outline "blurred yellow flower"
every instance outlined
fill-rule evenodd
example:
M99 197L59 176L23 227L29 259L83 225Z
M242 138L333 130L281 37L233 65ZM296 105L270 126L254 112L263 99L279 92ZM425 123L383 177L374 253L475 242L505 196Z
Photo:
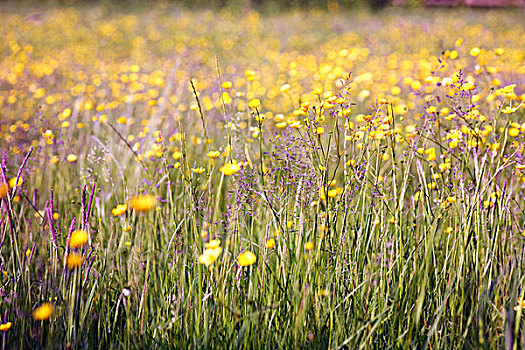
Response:
M70 269L75 269L81 267L85 259L84 258L80 253L69 253L66 260L66 266Z
M7 196L8 192L8 185L4 183L0 183L0 199L1 199Z
M246 251L239 255L237 260L239 265L242 266L249 266L255 263L256 261L256 256L250 251Z
M129 207L137 212L144 213L148 212L155 208L156 202L156 198L152 195L139 195L129 200Z
M216 248L220 246L221 242L220 240L216 239L215 239L205 244L205 248L208 249Z
M514 308L515 311L518 311L520 309L525 309L525 300L524 300L521 298L517 298L517 304Z
M265 246L269 249L273 249L274 248L276 243L274 238L272 238L267 241Z
M12 177L8 182L10 188L14 188L16 183L16 186L19 187L21 186L23 182L22 178L19 178L17 184L16 181L16 177Z
M469 54L474 57L478 56L481 52L481 50L477 47L475 47L470 50Z
M128 207L127 204L118 204L114 209L113 207L112 212L113 216L119 216L125 213Z
M219 157L220 156L220 152L218 151L211 151L207 153L207 156L212 159L215 159Z
M66 159L67 159L68 162L73 163L71 162L76 162L78 158L77 156L73 154L69 154Z
M209 266L215 262L218 258L222 252L222 247L218 246L216 247L205 249L205 250L203 254L199 255L198 260L198 262L207 266Z
M46 302L33 311L33 318L38 321L41 321L49 319L52 315L54 310L54 308L52 304L48 302Z
M308 251L313 249L314 247L314 246L313 242L309 241L307 242L306 242L304 246L305 250L307 250Z
M0 330L1 332L5 332L9 330L12 326L12 322L7 322L4 324L0 324Z
M229 175L227 176L233 175L239 171L240 169L239 165L234 163L227 163L221 167L220 170L224 175Z
M76 230L74 231L73 231L70 238L69 245L72 248L79 248L81 247L88 242L89 237L89 233L85 230Z
M261 103L259 99L251 99L253 100L249 101L248 106L251 108L255 109L260 107L260 103Z

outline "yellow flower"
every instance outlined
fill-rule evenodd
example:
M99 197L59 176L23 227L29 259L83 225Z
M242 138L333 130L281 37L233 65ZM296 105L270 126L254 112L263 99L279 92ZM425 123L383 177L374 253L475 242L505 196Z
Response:
M200 174L204 172L205 170L205 168L201 167L197 168L193 168L192 171L193 172L197 174Z
M8 192L8 185L4 183L0 183L0 199L1 199L7 196Z
M242 266L249 266L255 263L256 261L256 256L250 251L245 251L244 253L240 254L237 260L239 265Z
M325 131L326 130L322 127L317 127L315 133L316 131L316 134L320 135L324 133Z
M21 177L20 179L19 177L18 182L17 184L16 182L16 178L14 177L15 178L11 178L8 182L10 188L14 188L16 183L16 186L16 187L20 187L21 186L23 181Z
M511 114L517 111L518 107L513 107L507 106L506 108L502 110L502 113L507 114Z
M520 132L520 130L516 128L510 128L508 131L509 136L514 137L518 136Z
M84 258L81 254L77 253L69 253L66 260L66 266L71 269L75 269L81 267L85 259Z
M267 241L265 246L269 249L273 249L276 243L274 238L272 238Z
M212 159L215 159L219 157L220 156L220 152L218 151L211 151L207 153L207 156Z
M525 300L524 300L521 298L517 298L517 306L514 307L514 310L517 311L520 309L525 309Z
M66 159L67 159L68 162L73 163L71 162L76 162L78 158L77 156L73 154L69 154Z
M72 232L70 239L69 246L72 248L79 248L86 244L89 238L89 233L85 230L76 230Z
M285 84L281 86L280 91L284 93L285 92L287 92L290 88L291 87L290 84Z
M12 324L12 322L8 322L4 324L1 324L0 326L0 330L1 332L5 332L11 328Z
M260 100L258 99L252 99L248 104L248 105L250 108L254 108L255 109L260 107Z
M127 204L118 204L117 207L112 209L112 214L115 216L119 216L125 213L127 209Z
M224 81L222 84L222 88L225 89L230 89L232 86L233 85L232 82L228 81Z
M207 249L206 248L203 254L199 255L198 260L198 262L207 266L209 266L218 259L222 251L222 247L219 246L211 248ZM220 245L220 240L219 243Z
M245 77L246 75L247 80L251 82L255 80L256 76L257 73L253 70L251 69L247 69L244 71Z
M38 321L41 321L49 319L52 315L54 310L54 308L52 304L48 302L46 302L33 311L33 318Z
M221 167L220 170L224 175L233 175L239 171L240 169L239 165L237 164L231 163L227 163Z
M313 249L314 247L314 246L313 242L309 241L307 242L306 242L304 246L305 250L309 250L308 251Z
M129 200L129 204L130 208L138 212L145 213L150 211L155 207L156 203L156 198L152 195L139 195Z
M479 55L481 51L478 47L475 47L471 49L469 53L470 53L470 55L475 57Z
M211 249L219 247L221 243L221 241L217 239L215 239L205 244L205 248L207 249Z

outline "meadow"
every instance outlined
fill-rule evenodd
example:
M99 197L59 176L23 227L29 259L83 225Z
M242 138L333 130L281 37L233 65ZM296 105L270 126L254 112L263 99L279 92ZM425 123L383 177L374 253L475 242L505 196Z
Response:
M525 24L522 10L412 9L341 9L333 2L325 9L293 9L279 13L261 13L247 9L191 10L160 2L145 9L92 4L31 7L23 3L0 2L0 334L2 349L45 348L222 348L439 349L454 348L519 349L525 341L524 325L525 183Z

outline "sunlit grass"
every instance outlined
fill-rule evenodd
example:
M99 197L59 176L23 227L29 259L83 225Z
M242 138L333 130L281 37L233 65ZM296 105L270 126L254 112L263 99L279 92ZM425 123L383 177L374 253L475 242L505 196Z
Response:
M498 348L523 342L523 214L525 106L525 29L518 11L480 12L455 11L401 13L393 9L375 14L364 11L341 13L299 10L271 15L186 10L160 5L145 12L129 10L115 13L98 6L26 10L10 4L0 14L0 88L2 165L0 175L0 271L0 334L5 348L101 347L106 348L299 348Z

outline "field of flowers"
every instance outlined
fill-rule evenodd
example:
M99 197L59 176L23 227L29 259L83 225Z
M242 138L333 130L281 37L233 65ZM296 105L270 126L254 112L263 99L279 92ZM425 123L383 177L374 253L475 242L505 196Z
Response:
M149 9L113 8L95 5L30 8L10 2L0 4L0 340L3 349L30 348L419 348L518 348L525 340L525 221L525 56L523 11L411 10L388 9L377 13L360 10L295 10L278 14L183 9L160 3Z

